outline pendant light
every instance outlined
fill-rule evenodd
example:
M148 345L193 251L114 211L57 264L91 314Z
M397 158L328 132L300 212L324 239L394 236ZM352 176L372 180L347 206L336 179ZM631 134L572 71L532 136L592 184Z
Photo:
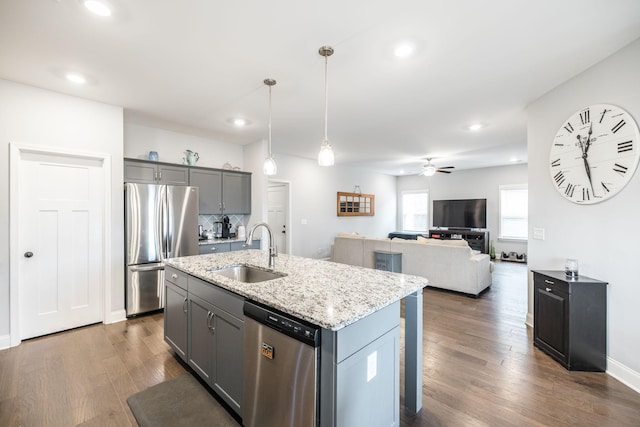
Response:
M269 133L268 138L268 156L265 160L263 166L263 171L265 175L275 175L277 172L277 166L275 161L272 156L272 115L271 96L271 92L272 86L276 85L276 81L272 79L265 79L264 82L265 85L269 86L269 118L268 129Z
M319 54L325 58L325 120L324 137L318 157L318 164L321 166L332 166L334 163L334 154L328 139L327 133L328 111L328 57L332 55L334 52L333 48L328 46L322 46L319 50Z

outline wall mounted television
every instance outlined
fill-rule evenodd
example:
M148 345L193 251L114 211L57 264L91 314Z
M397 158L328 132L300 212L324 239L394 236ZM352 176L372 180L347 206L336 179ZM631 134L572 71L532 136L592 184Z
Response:
M486 199L458 199L454 200L433 200L433 227L459 228L469 229L482 228L486 228Z

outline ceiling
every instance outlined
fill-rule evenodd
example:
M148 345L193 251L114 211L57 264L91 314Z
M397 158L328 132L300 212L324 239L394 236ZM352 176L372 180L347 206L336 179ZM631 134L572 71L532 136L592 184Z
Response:
M328 135L339 164L362 167L394 175L418 172L426 157L434 157L435 166L453 165L460 169L505 165L516 159L526 163L526 106L548 91L640 37L640 0L455 0L366 0L351 1L251 0L224 1L202 0L161 1L153 0L108 0L114 14L106 19L90 14L79 0L1 0L0 5L0 78L124 107L125 121L155 126L245 145L268 137L268 87L262 83L266 77L278 81L272 90L272 125L274 158L280 153L316 159L324 132L324 59L317 51L325 44L336 50L328 60ZM414 45L414 55L401 59L393 55L394 46L403 40ZM63 78L68 70L85 74L88 83L77 87ZM251 121L247 127L235 128L230 121L239 116ZM466 128L475 122L485 126L475 133Z

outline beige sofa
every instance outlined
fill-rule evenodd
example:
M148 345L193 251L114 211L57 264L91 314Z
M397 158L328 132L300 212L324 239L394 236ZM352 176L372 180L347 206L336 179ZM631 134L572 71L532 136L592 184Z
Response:
M476 296L491 285L492 279L491 274L493 265L490 261L489 255L476 253L472 250L464 240L448 240L428 239L412 240L380 238L368 238L358 235L339 234L334 241L332 256L332 261L353 265L371 268L375 267L375 251L388 251L402 253L402 273L426 277L429 281L428 286L460 292Z

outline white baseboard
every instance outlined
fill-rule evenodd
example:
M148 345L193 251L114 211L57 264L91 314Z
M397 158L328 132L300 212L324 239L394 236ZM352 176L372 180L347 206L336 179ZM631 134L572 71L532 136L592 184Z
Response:
M607 358L607 369L606 373L610 375L640 394L640 373L608 357Z
M525 324L530 327L533 328L533 319L534 321L533 314L531 313L527 313L526 317Z
M107 324L115 323L126 320L126 312L123 308L122 310L113 311L109 313L105 316L104 323Z
M0 336L0 350L2 350L7 349L11 347L11 342L10 335L4 335Z

